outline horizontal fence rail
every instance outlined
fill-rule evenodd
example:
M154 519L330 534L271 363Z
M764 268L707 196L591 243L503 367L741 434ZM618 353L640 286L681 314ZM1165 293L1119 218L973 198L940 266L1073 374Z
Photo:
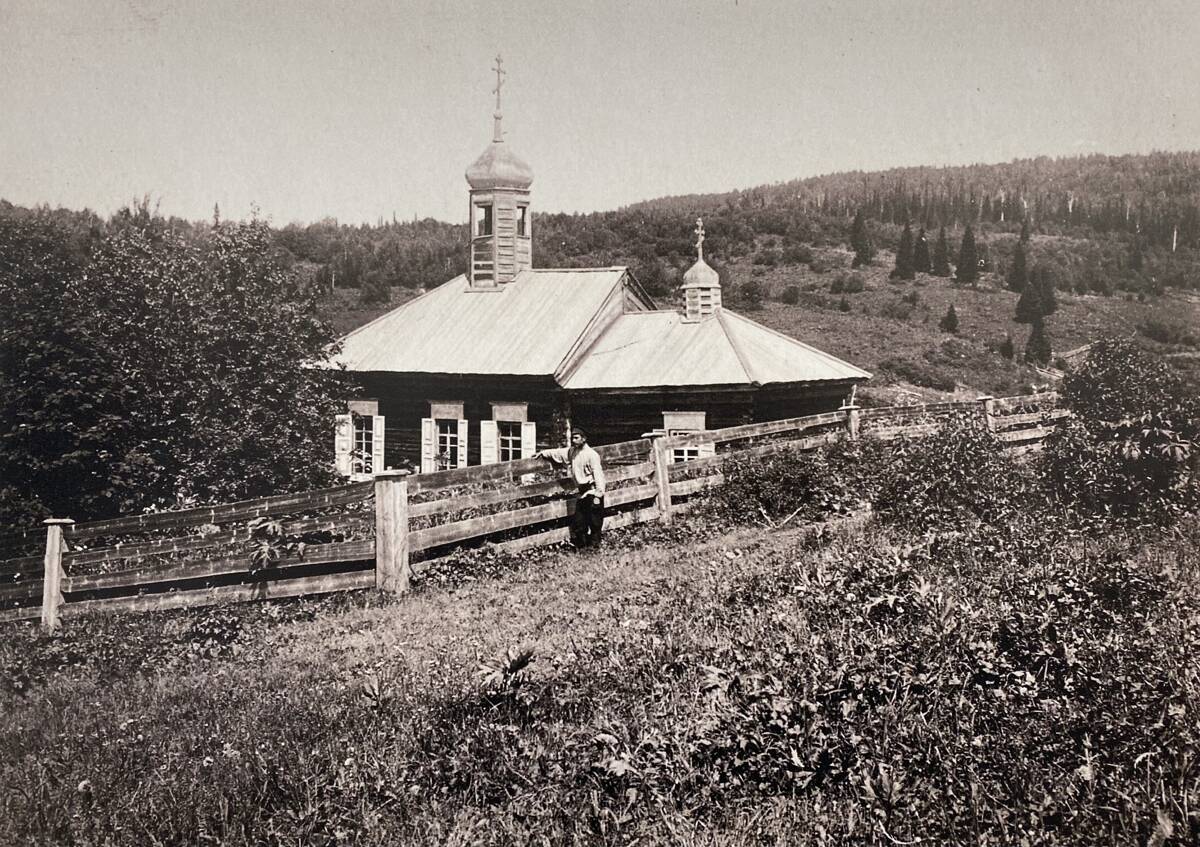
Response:
M83 523L48 521L46 530L29 529L0 536L0 549L29 549L44 540L45 554L16 556L0 562L0 622L40 618L51 629L60 617L98 611L150 611L309 595L371 587L395 593L407 590L411 576L424 572L465 545L490 544L496 551L517 552L569 540L578 487L539 457L508 462L416 475L388 471L367 482L226 504ZM724 484L727 462L813 450L844 438L896 439L929 436L955 416L974 415L1015 455L1034 450L1070 416L1053 391L1028 396L862 409L852 405L827 413L604 445L596 448L606 468L605 528L620 528L653 521L667 522L690 506L693 497ZM676 451L700 452L699 457L676 461Z

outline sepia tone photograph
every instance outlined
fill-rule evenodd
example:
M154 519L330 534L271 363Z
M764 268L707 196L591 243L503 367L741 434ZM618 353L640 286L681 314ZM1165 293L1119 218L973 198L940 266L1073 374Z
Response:
M1200 846L1200 8L1191 0L964 3L959 0L258 0L0 0L0 845L689 845Z

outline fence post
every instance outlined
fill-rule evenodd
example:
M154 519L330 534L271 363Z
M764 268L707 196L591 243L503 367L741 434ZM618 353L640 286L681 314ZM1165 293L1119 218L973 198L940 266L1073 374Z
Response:
M409 519L408 506L407 471L385 471L376 474L374 483L376 504L375 527L375 566L376 586L378 590L396 594L404 593L409 589L410 577L408 530Z
M653 440L653 454L655 479L657 486L656 504L662 523L668 525L672 522L672 510L669 473L669 451L664 438L660 437Z
M840 411L846 412L847 418L847 431L849 439L853 441L859 439L860 427L860 407L852 402L841 407Z
M60 614L59 608L63 601L61 590L62 566L62 556L64 545L64 527L75 524L72 519L60 519L52 518L42 521L47 527L47 540L45 553L41 625L46 631L53 632L58 626Z
M978 398L986 429L990 432L995 430L994 408L995 398L991 396L983 396Z

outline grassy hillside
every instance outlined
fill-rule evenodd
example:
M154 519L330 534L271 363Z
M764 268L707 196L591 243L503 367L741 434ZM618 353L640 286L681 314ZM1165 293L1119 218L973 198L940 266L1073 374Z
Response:
M863 395L867 400L891 403L906 395L929 399L963 393L1015 394L1047 381L1021 362L1030 327L1012 321L1018 294L1007 290L1000 275L988 272L974 287L922 273L909 282L888 279L895 256L881 251L872 267L850 272L850 250L828 248L816 251L817 272L806 266L763 267L744 260L726 265L724 284L731 307L770 327L860 365L875 374ZM1160 343L1146 335L1147 327L1200 328L1200 295L1170 289L1158 296L1076 294L1058 291L1058 312L1047 319L1047 329L1056 355L1108 335L1132 335L1153 352L1170 355L1182 370L1192 364L1189 354L1197 352L1195 330L1188 343ZM939 322L953 304L960 324L955 335L939 329ZM748 308L746 285L755 283L764 293L761 308ZM1006 335L1011 335L1017 353L1013 361L1005 360L998 351ZM851 279L861 280L863 291L834 294L839 280L844 286ZM778 302L786 290L795 286L800 300L794 306Z
M5 675L0 736L0 839L7 843L257 843L366 844L685 843L950 843L1145 843L1157 826L1196 833L1197 784L1181 769L1200 690L1184 651L1196 648L1200 550L1194 525L1182 544L1161 539L1055 543L1037 535L1001 554L948 538L935 546L898 537L828 537L818 547L802 532L736 532L701 541L662 537L588 556L553 552L514 570L480 570L396 603L365 593L351 599L78 623L53 640L9 629L0 636Z

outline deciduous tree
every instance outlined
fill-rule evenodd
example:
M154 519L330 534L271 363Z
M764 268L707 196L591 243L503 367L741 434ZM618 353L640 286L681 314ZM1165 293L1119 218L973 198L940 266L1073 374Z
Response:
M67 262L53 247L59 233L0 227L0 303L5 310L0 427L0 522L22 522L51 512L82 520L148 508L228 500L311 487L331 481L330 433L337 398L345 393L334 370L323 368L334 336L314 315L311 297L277 261L266 224L217 224L197 242L186 241L143 208L119 214L85 263Z

